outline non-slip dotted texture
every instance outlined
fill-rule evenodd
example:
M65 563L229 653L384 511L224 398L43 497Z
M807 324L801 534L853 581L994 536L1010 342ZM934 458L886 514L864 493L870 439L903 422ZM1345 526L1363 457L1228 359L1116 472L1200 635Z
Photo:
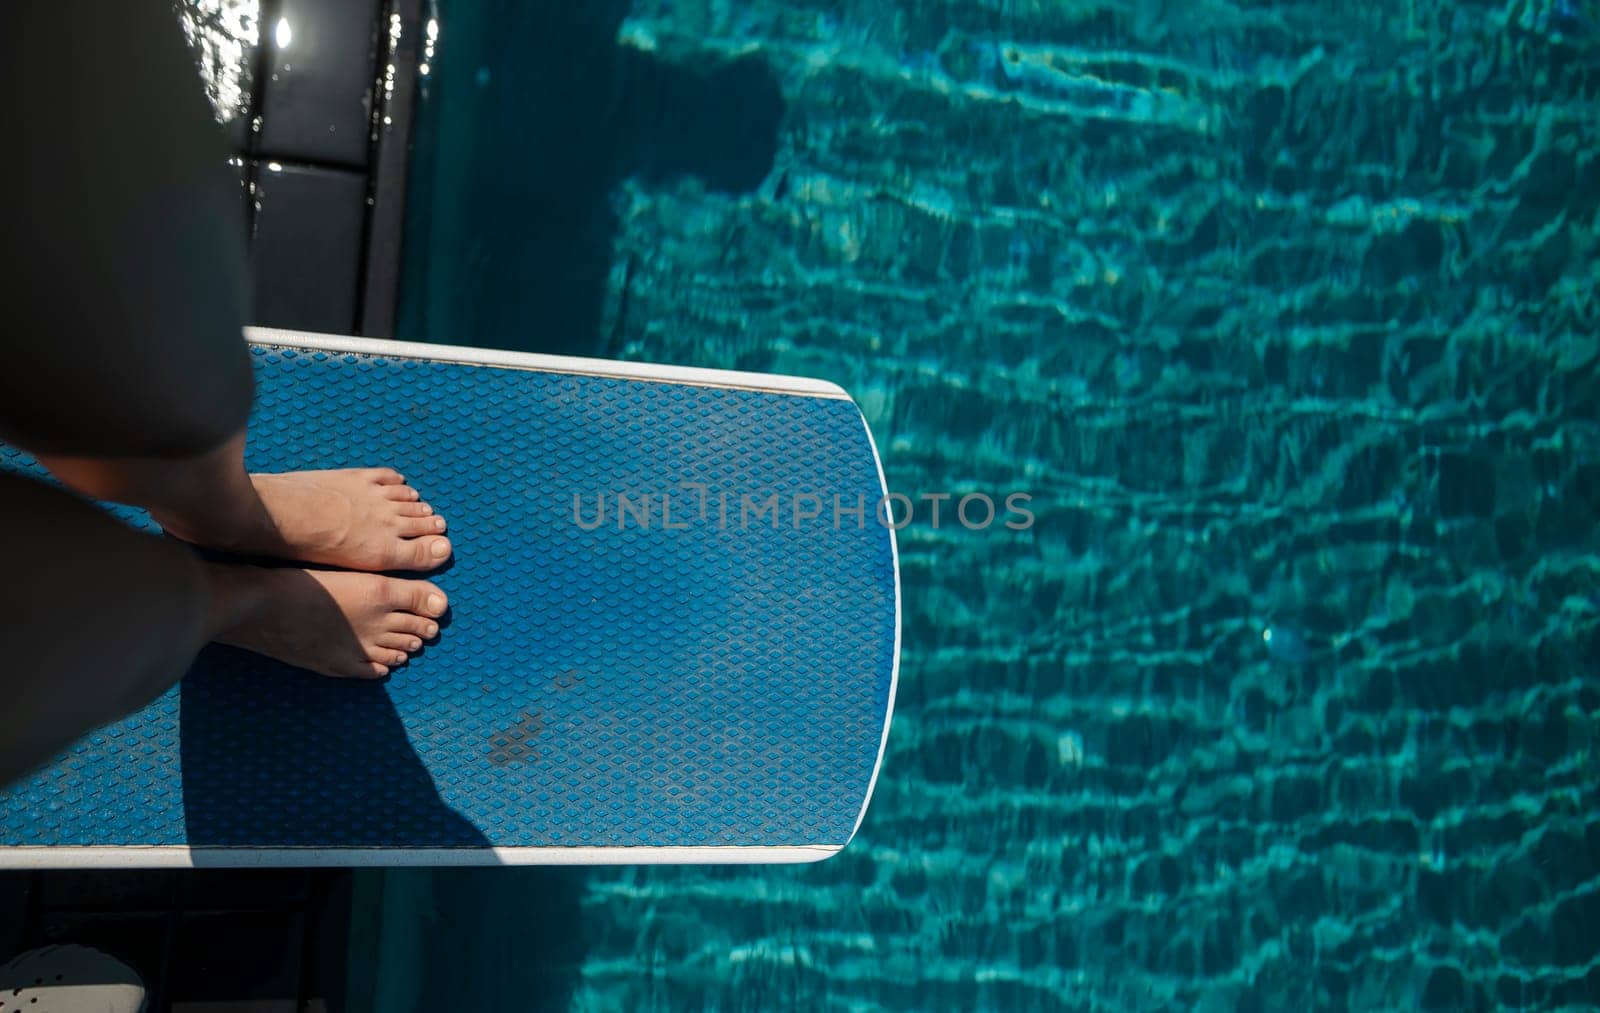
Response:
M367 847L841 845L849 838L876 764L894 666L895 580L890 536L872 517L883 488L860 412L847 400L255 346L258 392L246 462L256 472L391 464L449 521L454 559L432 578L452 600L440 639L382 683L327 680L233 648L210 647L179 685L137 715L90 734L51 766L0 792L1 844ZM43 474L23 453L0 447L0 467ZM122 519L153 529L143 513L117 508ZM833 507L866 504L864 524ZM619 493L633 509L618 520Z

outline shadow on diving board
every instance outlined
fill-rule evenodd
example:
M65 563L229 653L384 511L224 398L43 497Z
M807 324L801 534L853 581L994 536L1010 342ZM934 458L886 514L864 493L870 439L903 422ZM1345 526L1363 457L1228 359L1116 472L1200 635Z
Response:
M269 841L273 849L307 849L305 864L338 864L338 849L370 849L391 852L471 848L479 861L494 861L485 835L440 799L431 776L415 752L383 681L329 680L238 649L215 645L206 649L180 684L181 762L185 835L196 865L235 865ZM253 690L271 684L270 694Z

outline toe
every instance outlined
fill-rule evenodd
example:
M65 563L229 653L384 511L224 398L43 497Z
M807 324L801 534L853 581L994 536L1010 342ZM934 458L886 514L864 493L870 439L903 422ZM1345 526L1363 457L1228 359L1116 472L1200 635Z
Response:
M423 517L431 515L433 510L430 504L419 502L403 502L397 503L394 509L397 516L406 517Z
M437 618L443 614L448 606L446 595L436 586L426 581L410 581L394 579L390 581L391 591L391 604L393 608L413 613L420 617Z
M392 632L380 635L376 641L379 646L393 651L414 652L421 649L423 641L420 637L406 633Z
M366 651L368 661L375 664L393 667L405 664L409 656L402 650L373 643L367 646Z
M434 516L425 517L406 517L400 519L398 529L399 533L402 537L411 538L440 533L446 529L446 522L442 517Z
M363 661L353 663L332 673L335 677L353 679L377 679L388 675L390 670L388 666L378 662L370 661Z
M416 569L430 569L440 565L450 556L451 548L449 540L443 537L418 537L400 543L397 550L401 558L400 565Z
M389 631L395 634L429 640L437 636L439 631L439 624L426 616L405 612L393 612L386 618Z
M385 467L379 468L366 469L367 476L379 485L399 485L404 483L404 476L395 469Z
M416 501L420 499L420 493L415 489L409 486L400 484L383 485L382 491L384 496L389 500L405 502L410 501Z

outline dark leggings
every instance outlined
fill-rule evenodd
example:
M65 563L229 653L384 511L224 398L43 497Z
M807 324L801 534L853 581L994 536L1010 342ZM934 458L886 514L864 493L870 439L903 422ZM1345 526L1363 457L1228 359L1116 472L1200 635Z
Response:
M70 0L11 0L0 37L0 81L8 149L0 159L0 294L0 439L34 453L73 457L189 457L213 449L244 428L253 393L248 354L241 338L246 303L245 222L239 183L175 15L164 2L81 3ZM86 731L142 706L180 678L204 642L207 595L203 565L183 546L131 530L72 493L15 475L0 475L0 540L10 565L0 583L0 614L12 629L0 667L0 784L49 758Z

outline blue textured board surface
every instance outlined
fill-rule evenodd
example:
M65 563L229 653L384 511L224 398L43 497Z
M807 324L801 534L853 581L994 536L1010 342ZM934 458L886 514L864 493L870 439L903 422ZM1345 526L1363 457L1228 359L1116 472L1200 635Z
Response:
M91 734L52 765L0 792L1 845L378 849L843 845L870 790L893 685L896 609L892 536L872 518L883 484L859 409L846 399L255 345L258 391L246 462L255 471L392 464L449 520L454 559L433 578L452 598L441 637L388 680L367 683L324 679L233 648L209 647L177 686L141 713ZM0 446L0 467L42 474L25 454ZM141 511L114 508L129 523L154 528ZM864 524L833 507L866 503ZM776 496L782 517L752 512ZM664 525L662 494L671 494L671 529ZM619 519L618 493L636 507ZM648 527L636 509L649 496Z

